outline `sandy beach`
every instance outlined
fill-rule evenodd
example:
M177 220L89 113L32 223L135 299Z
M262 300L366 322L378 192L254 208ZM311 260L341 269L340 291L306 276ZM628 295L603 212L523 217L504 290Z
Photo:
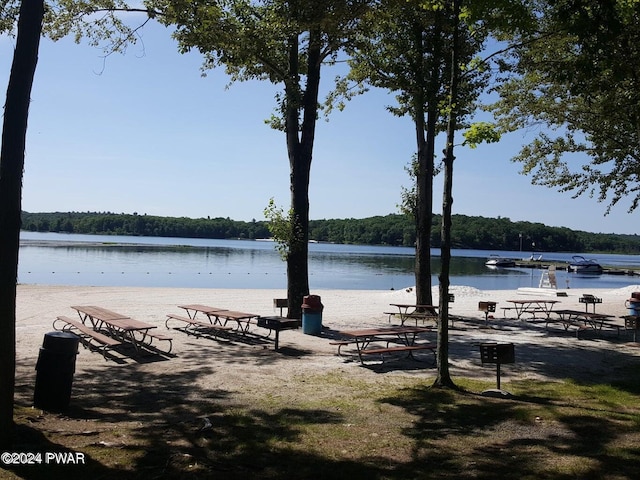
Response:
M182 313L179 304L198 303L265 315L278 315L272 299L286 297L286 292L278 290L255 290L79 287L19 285L17 301L17 402L28 407L32 401L35 378L35 367L44 335L53 330L52 321L59 315L76 316L70 305L98 305L156 325L160 331L173 337L172 355L165 357L149 354L135 355L130 351L114 352L114 359L106 361L100 353L81 347L77 358L72 401L83 395L106 395L106 383L120 379L137 382L145 389L143 378L170 378L172 382L197 382L199 394L223 390L238 395L258 395L279 385L285 385L290 378L312 372L337 372L342 375L375 379L391 379L398 376L433 378L436 369L431 363L392 359L383 363L373 362L365 368L351 356L337 356L337 346L329 344L345 329L387 326L390 303L415 303L415 293L409 289L391 291L335 290L315 291L324 304L322 335L307 335L301 330L283 331L280 336L280 351L274 351L272 338L266 339L267 330L251 326L253 341L245 341L237 334L221 340L189 336L182 332L165 328L166 313ZM567 378L607 378L614 374L618 366L640 360L640 348L634 345L632 334L623 331L619 338L611 328L600 332L583 332L578 340L574 330L564 331L560 323L545 328L545 322L517 320L509 310L504 315L500 308L510 306L509 299L539 297L559 300L554 308L585 310L579 299L585 292L603 299L596 312L614 315L613 322L624 323L619 317L628 313L625 302L633 292L640 291L640 284L619 289L564 290L566 297L524 295L514 291L482 291L468 287L451 287L455 299L450 311L457 319L450 330L450 362L452 375L495 380L495 369L481 364L478 345L483 342L511 342L515 344L516 363L502 368L503 382L524 378L562 379ZM495 301L498 308L486 326L484 314L477 309L479 301ZM437 300L437 287L434 287L434 304ZM436 342L435 331L428 340Z

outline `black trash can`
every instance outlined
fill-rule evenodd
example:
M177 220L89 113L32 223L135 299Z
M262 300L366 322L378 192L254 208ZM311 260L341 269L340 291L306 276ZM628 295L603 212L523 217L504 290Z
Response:
M56 331L45 334L42 347L40 351L36 367L36 379L34 395L34 406L48 411L57 412L65 411L69 406L77 353L80 338L76 335L69 332Z

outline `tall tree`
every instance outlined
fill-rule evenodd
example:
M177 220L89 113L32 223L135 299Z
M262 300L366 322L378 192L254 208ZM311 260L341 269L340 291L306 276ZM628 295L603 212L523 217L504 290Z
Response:
M284 131L290 168L291 216L289 242L287 256L287 286L290 317L300 317L303 297L309 293L308 270L309 182L319 105L320 74L323 63L334 61L358 28L360 18L370 2L366 0L326 0L318 3L301 0L220 0L158 0L148 2L163 13L162 22L176 26L175 36L184 52L195 48L205 55L204 69L223 66L234 81L267 80L282 87L282 91L276 96L278 107L271 120L272 127Z
M11 32L17 22L17 39L6 96L0 155L0 365L0 449L8 447L13 433L13 408L15 377L15 338L16 288L18 265L19 235L21 223L22 178L30 97L37 63L40 37L44 32L54 40L73 32L77 41L86 36L91 37L91 43L97 45L106 41L105 50L111 52L122 50L127 43L135 42L135 29L128 28L117 15L117 11L147 11L139 8L131 8L124 0L62 0L46 2L42 0L4 0L0 5L0 32ZM104 13L98 19L91 16L98 12Z
M16 296L22 183L27 125L31 91L36 68L44 11L44 0L23 0L21 4L17 29L17 38L6 97L0 155L0 364L0 450L6 449L10 445L13 432L13 410L15 375L15 330Z
M607 212L622 199L630 199L629 212L635 210L640 202L640 2L636 0L560 0L556 2L537 2L539 27L535 32L520 36L520 47L513 53L512 62L504 65L508 78L499 88L500 100L493 106L506 130L525 129L538 132L513 160L522 163L524 173L530 175L533 183L572 193L574 197L586 194L608 204Z
M437 375L434 381L434 386L445 387L456 387L450 376L448 358L448 317L451 249L453 169L454 156L455 134L459 118L458 101L461 67L459 60L461 53L460 16L461 0L453 0L451 20L453 24L449 87L448 116L446 135L446 145L444 151L444 174L443 207L441 237L441 271L439 275L439 302L440 320L438 326L436 359L437 365Z
M469 68L475 56L482 47L487 34L480 21L460 29L460 2L388 0L381 3L379 11L374 11L353 54L351 78L396 92L399 107L388 107L394 114L411 116L416 134L416 160L412 168L416 180L415 197L410 199L416 224L416 304L432 304L430 256L433 201L433 178L435 170L435 148L437 135L448 127L445 164L449 167L445 178L449 186L448 195L444 205L442 259L443 269L440 275L440 313L437 350L438 372L437 384L448 386L453 385L448 372L448 269L451 223L451 177L453 157L453 145L449 146L457 129L465 127L465 120L475 108L475 102L486 78L482 70ZM469 72L462 79L460 71L464 65Z
M415 266L416 288L416 303L432 305L431 260L431 243L433 199L433 180L435 168L435 147L437 134L443 130L443 114L441 106L446 94L445 74L449 58L443 54L449 50L450 37L447 32L443 9L424 9L420 0L383 0L367 19L366 26L357 44L353 45L351 79L395 92L398 105L386 107L396 116L410 116L413 121L416 141L416 158L410 173L415 176L415 197L411 201L411 213L416 224L416 255Z
M499 140L494 131L483 122L469 126L468 122L479 106L476 101L481 92L487 87L486 60L480 61L476 57L484 47L484 43L491 31L498 37L505 32L523 24L523 15L526 11L521 3L508 0L501 2L465 2L461 0L439 3L435 1L435 6L443 9L449 22L451 35L450 48L447 53L450 57L449 68L449 79L447 83L447 101L445 109L447 118L446 141L444 152L444 187L443 191L441 239L441 271L439 275L439 307L438 338L436 355L437 365L437 375L433 386L456 388L449 372L448 357L448 337L449 276L452 244L451 239L453 194L453 175L455 139L456 132L459 128L470 127L465 134L465 142L473 147L481 141L491 142ZM516 22L510 22L504 19L519 18ZM432 1L426 4L434 7Z

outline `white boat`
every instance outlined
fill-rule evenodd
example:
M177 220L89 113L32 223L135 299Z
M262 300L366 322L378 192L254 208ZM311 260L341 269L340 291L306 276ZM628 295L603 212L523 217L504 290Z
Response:
M582 273L602 274L603 268L599 263L592 259L586 259L582 256L577 255L572 257L572 260L569 265L568 270L569 272Z
M501 257L497 255L491 255L485 263L486 266L493 267L500 267L502 268L515 267L515 260L509 258Z

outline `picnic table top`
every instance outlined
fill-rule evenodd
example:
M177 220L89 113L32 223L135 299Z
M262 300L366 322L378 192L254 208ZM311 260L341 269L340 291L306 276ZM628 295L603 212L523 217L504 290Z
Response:
M257 317L261 316L257 314L236 311L228 310L221 310L219 311L212 312L214 315L229 319L237 319L235 320Z
M220 308L216 307L213 307L201 304L186 304L184 305L178 305L178 307L186 310L190 310L199 311L205 313L211 313L221 311L226 311L227 309Z
M129 318L122 318L124 319L108 320L103 321L112 326L125 331L142 331L157 328L157 326L142 321Z
M513 300L508 300L506 301L515 304L554 304L559 302L559 300L547 299L511 299Z
M435 309L439 307L437 306L426 304L415 304L395 303L390 303L391 306L395 306L399 308L405 308L426 309Z
M79 312L102 321L111 320L124 319L129 318L127 315L121 314L107 309L102 307L96 306L71 306L71 308Z

